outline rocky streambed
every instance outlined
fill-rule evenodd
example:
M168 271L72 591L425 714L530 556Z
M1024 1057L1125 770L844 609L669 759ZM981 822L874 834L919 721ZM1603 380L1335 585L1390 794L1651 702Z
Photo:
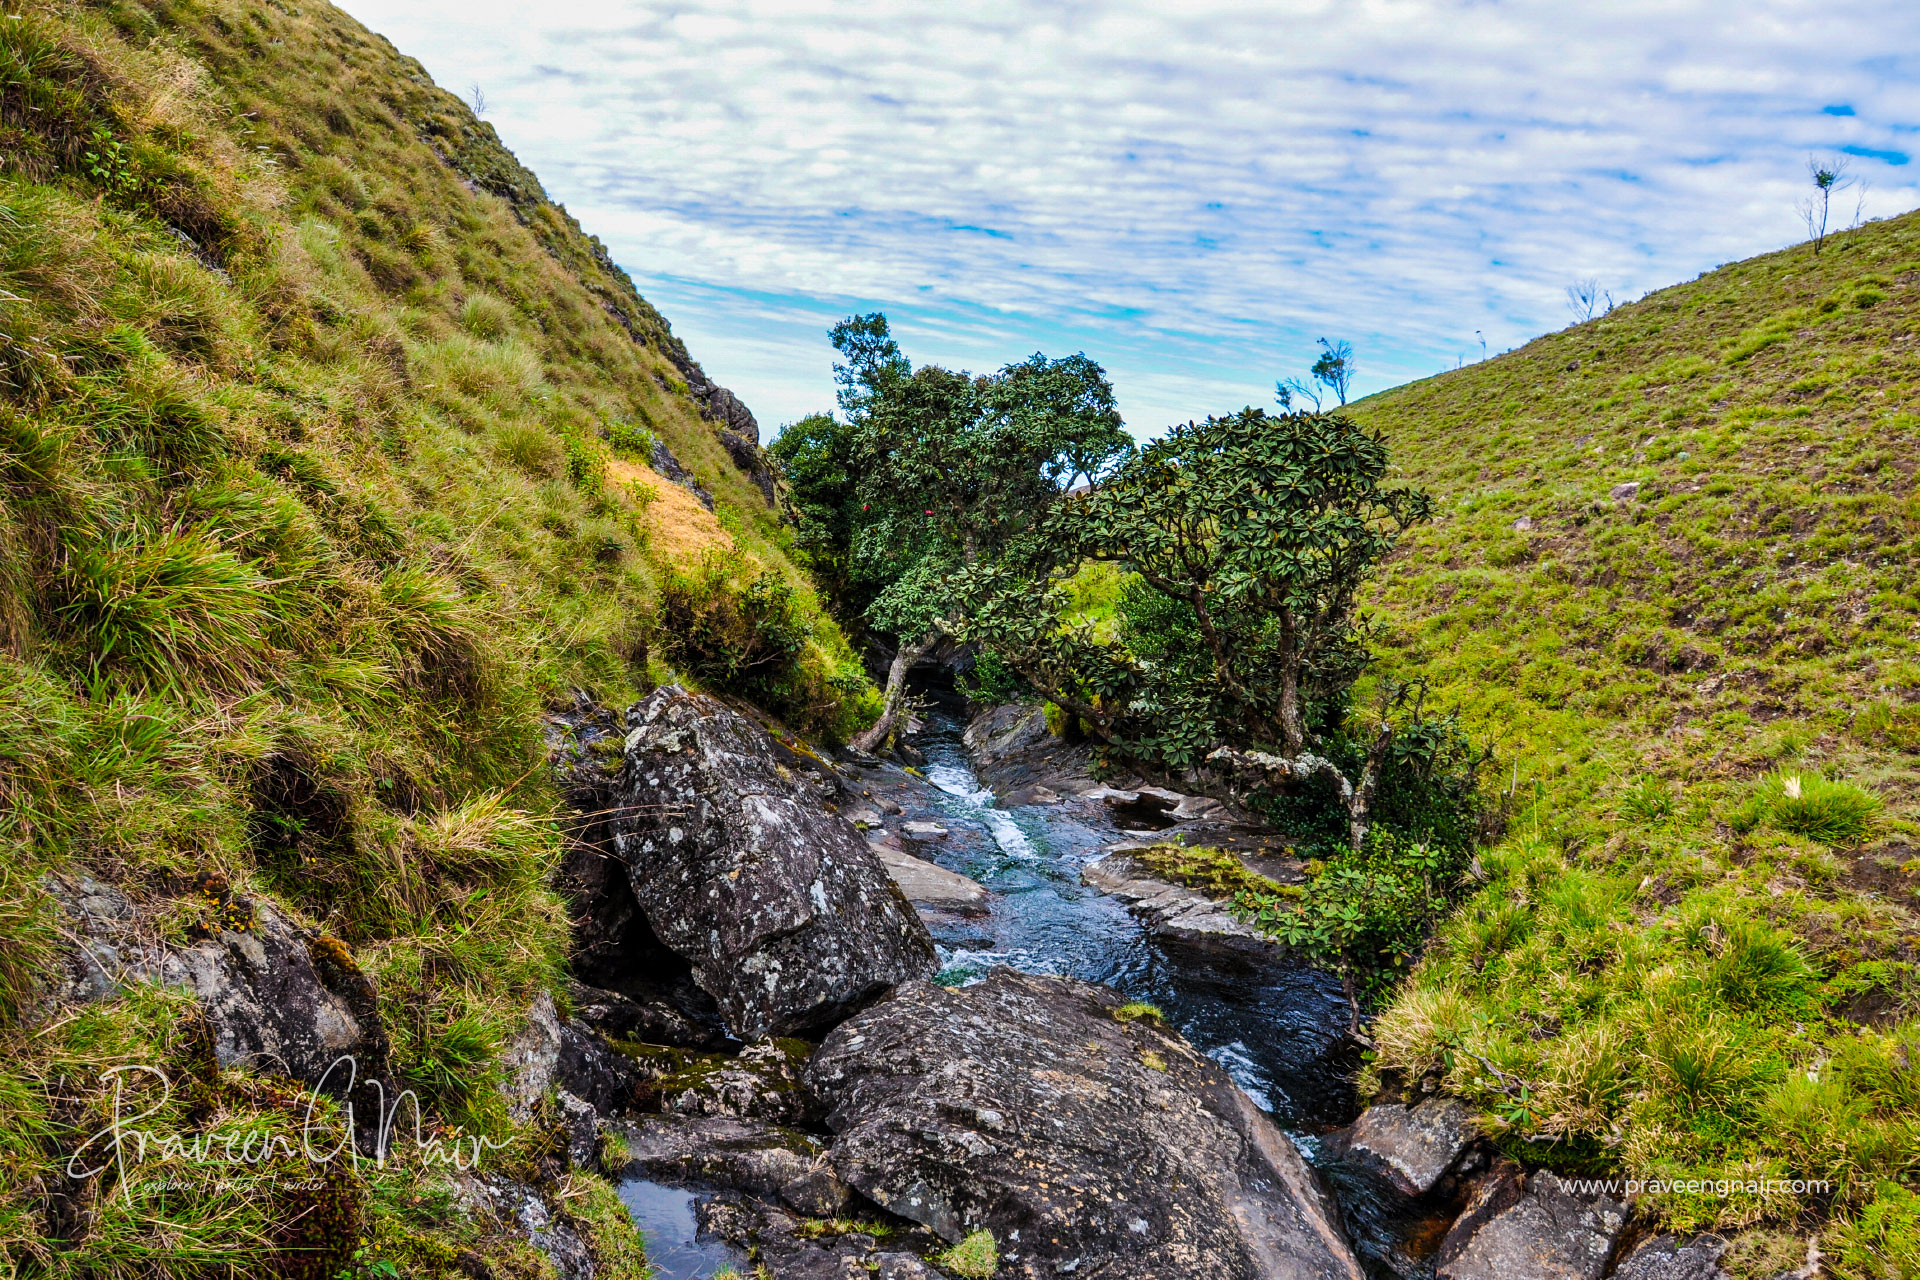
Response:
M851 756L828 761L706 698L663 689L619 719L586 707L556 725L555 750L585 821L568 869L580 944L576 1008L619 1046L638 1078L633 1107L602 1118L631 1205L670 1276L708 1277L727 1256L782 1277L973 1275L979 1258L945 1251L990 1232L1000 1275L1024 1277L1639 1277L1715 1275L1713 1242L1633 1241L1626 1206L1498 1158L1466 1105L1415 1097L1357 1114L1352 1011L1336 978L1278 950L1205 896L1155 879L1127 848L1173 835L1239 851L1253 867L1284 878L1292 870L1255 824L1216 801L1137 784L1099 785L1031 713L1001 711L967 727L935 713L911 740L917 767Z

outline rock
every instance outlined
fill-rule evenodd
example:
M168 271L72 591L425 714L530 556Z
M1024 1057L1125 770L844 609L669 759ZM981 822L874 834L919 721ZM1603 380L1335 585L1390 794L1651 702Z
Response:
M1007 807L1015 807L1033 805L1051 805L1060 803L1062 798L1059 793L1047 786L1036 784L1009 792L1002 801Z
M352 1081L355 1100L371 1103L370 1082L379 1082L394 1097L389 1044L372 983L360 972L344 942L302 929L271 904L232 898L222 883L209 891L233 904L222 912L247 921L185 948L170 947L141 936L133 903L122 891L89 878L48 876L40 882L68 920L67 932L75 944L65 953L55 998L67 1003L107 998L128 982L155 981L192 990L205 1017L220 1066L246 1067L296 1080L345 1099Z
M568 983L570 998L582 1024L611 1039L702 1049L719 1049L728 1042L724 1029L720 1026L710 998L703 1001L712 1019L688 1017L674 1001L640 998L574 981Z
M987 909L988 891L982 885L968 877L906 853L883 842L873 842L872 847L890 876L909 902L961 913L981 913Z
M1705 1234L1683 1243L1672 1235L1659 1235L1643 1241L1632 1250L1612 1274L1613 1280L1726 1280L1727 1273L1718 1265L1720 1257L1726 1252L1729 1242L1717 1236Z
M1641 482L1634 481L1614 485L1610 491L1610 497L1615 501L1630 501L1636 498L1641 488Z
M1565 1182L1545 1171L1526 1178L1523 1195L1509 1207L1485 1220L1460 1243L1451 1231L1436 1274L1442 1280L1510 1280L1521 1275L1533 1280L1600 1280L1627 1221L1626 1206L1607 1197L1576 1197ZM1448 1255L1448 1245L1456 1244L1459 1252Z
M802 1033L830 1026L905 979L931 976L937 964L933 944L921 922L853 825L821 805L817 787L777 761L767 733L717 700L672 686L658 690L631 709L613 841L636 900L657 941L687 961L696 984L713 997L727 1029L740 1038Z
M784 1124L800 1124L818 1120L821 1111L801 1080L801 1069L812 1047L802 1041L765 1039L745 1047L736 1055L709 1064L702 1068L659 1080L655 1085L665 1109L676 1114L755 1119Z
M823 1147L804 1135L757 1121L730 1116L651 1116L619 1130L629 1153L621 1175L681 1183L692 1182L778 1199L803 1214L828 1218L844 1212L850 1201L849 1191L830 1165Z
M1223 803L1215 798L1204 796L1185 796L1167 814L1178 823L1220 816L1224 808Z
M1396 1104L1375 1105L1363 1113L1343 1139L1344 1150L1363 1163L1379 1169L1398 1190L1407 1195L1425 1195L1453 1166L1461 1154L1479 1135L1476 1110L1458 1099L1438 1097L1427 1099L1410 1108Z
M913 821L901 824L901 832L909 837L922 840L941 838L949 834L948 829L938 823L923 821Z
M711 491L700 485L693 475L685 469L664 442L656 439L649 460L652 469L664 478L686 489L710 511L714 509L714 500Z
M1193 888L1158 879L1132 856L1129 846L1121 846L1082 868L1082 883L1125 901L1158 937L1189 946L1272 954L1276 945L1250 925L1232 914L1226 905Z
M830 1033L808 1066L806 1079L828 1107L832 1165L844 1181L891 1212L922 1224L949 1242L985 1227L1001 1242L1002 1276L1121 1275L1138 1279L1277 1277L1360 1280L1360 1270L1339 1229L1331 1201L1290 1141L1215 1064L1146 1019L1119 1021L1120 996L1101 986L996 969L984 982L957 991L914 981Z
M1522 516L1513 521L1511 527L1514 531L1521 532L1530 532L1534 527L1532 519L1526 516Z
M776 1205L719 1197L701 1206L699 1214L702 1231L724 1240L751 1256L781 1280L945 1280L944 1275L907 1250L917 1247L933 1250L939 1242L919 1231L895 1228L883 1240L859 1231L819 1233L820 1222L808 1224Z
M1069 742L1055 736L1048 730L1043 707L1033 704L1010 704L982 710L970 723L962 737L981 783L1003 799L1036 785L1062 795L1081 791L1092 785L1090 751L1085 743Z
M550 994L543 992L533 1001L525 1025L502 1049L501 1062L506 1074L501 1086L511 1117L522 1122L532 1115L536 1106L552 1091L575 1099L591 1111L612 1116L636 1104L641 1078L636 1068L590 1029L559 1017Z

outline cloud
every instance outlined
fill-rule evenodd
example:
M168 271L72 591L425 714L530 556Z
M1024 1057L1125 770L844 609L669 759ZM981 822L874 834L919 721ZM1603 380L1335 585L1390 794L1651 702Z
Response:
M902 319L909 355L981 368L1031 352L1083 349L1109 365L1136 428L1268 398L1274 377L1298 372L1322 332L1354 341L1366 390L1425 374L1479 352L1478 329L1497 352L1565 322L1564 285L1591 276L1622 298L1794 240L1808 153L1845 151L1869 186L1863 216L1920 205L1920 185L1903 166L1920 112L1915 60L1867 51L1920 49L1920 9L1899 2L1612 3L1604 6L1387 0L1269 5L1122 3L870 3L590 0L538 10L500 0L348 0L351 9L450 85L481 84L501 135L637 278L712 371L775 423L832 400L825 322L855 309L881 308Z

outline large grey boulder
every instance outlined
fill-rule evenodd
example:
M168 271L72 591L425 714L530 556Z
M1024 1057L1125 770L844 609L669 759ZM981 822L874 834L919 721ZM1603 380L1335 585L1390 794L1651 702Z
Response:
M856 828L823 803L817 786L780 762L766 732L716 700L672 685L630 708L613 843L653 937L691 964L693 980L714 998L728 1031L741 1038L818 1032L906 979L929 976L937 969L934 946L924 927Z
M1597 1280L1604 1274L1628 1219L1626 1205L1604 1196L1582 1196L1553 1174L1544 1171L1527 1177L1517 1201L1486 1219L1462 1241L1452 1232L1443 1247L1437 1274L1440 1280L1511 1280L1522 1275L1532 1280Z
M1120 1018L1121 998L1104 987L998 969L979 985L957 990L912 982L829 1034L808 1066L807 1082L828 1108L832 1165L844 1181L879 1204L952 1242L985 1228L999 1241L1003 1278L1108 1275L1144 1280L1287 1278L1293 1280L1359 1280L1362 1274L1337 1224L1336 1212L1313 1172L1287 1138L1216 1065L1147 1017Z

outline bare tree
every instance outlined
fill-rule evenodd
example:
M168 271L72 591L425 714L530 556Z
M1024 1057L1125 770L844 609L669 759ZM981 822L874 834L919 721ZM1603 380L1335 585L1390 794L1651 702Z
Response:
M1313 379L1336 393L1340 405L1346 405L1350 383L1356 368L1352 346L1344 340L1333 342L1323 336L1317 343L1323 350L1310 370Z
M486 96L481 86L476 82L470 85L469 94L469 103L476 116L484 118L488 107Z
M1589 321L1599 314L1609 312L1614 308L1610 292L1602 290L1599 281L1594 278L1586 278L1568 286L1566 290L1569 309L1577 323Z
M1829 224L1831 200L1834 195L1853 186L1846 160L1838 155L1824 158L1808 157L1808 174L1814 190L1801 201L1798 207L1817 255L1823 247Z
M1291 378L1284 381L1276 382L1276 400L1282 409L1292 412L1294 396L1312 401L1314 412L1320 412L1322 405L1321 394L1308 383L1298 378Z

